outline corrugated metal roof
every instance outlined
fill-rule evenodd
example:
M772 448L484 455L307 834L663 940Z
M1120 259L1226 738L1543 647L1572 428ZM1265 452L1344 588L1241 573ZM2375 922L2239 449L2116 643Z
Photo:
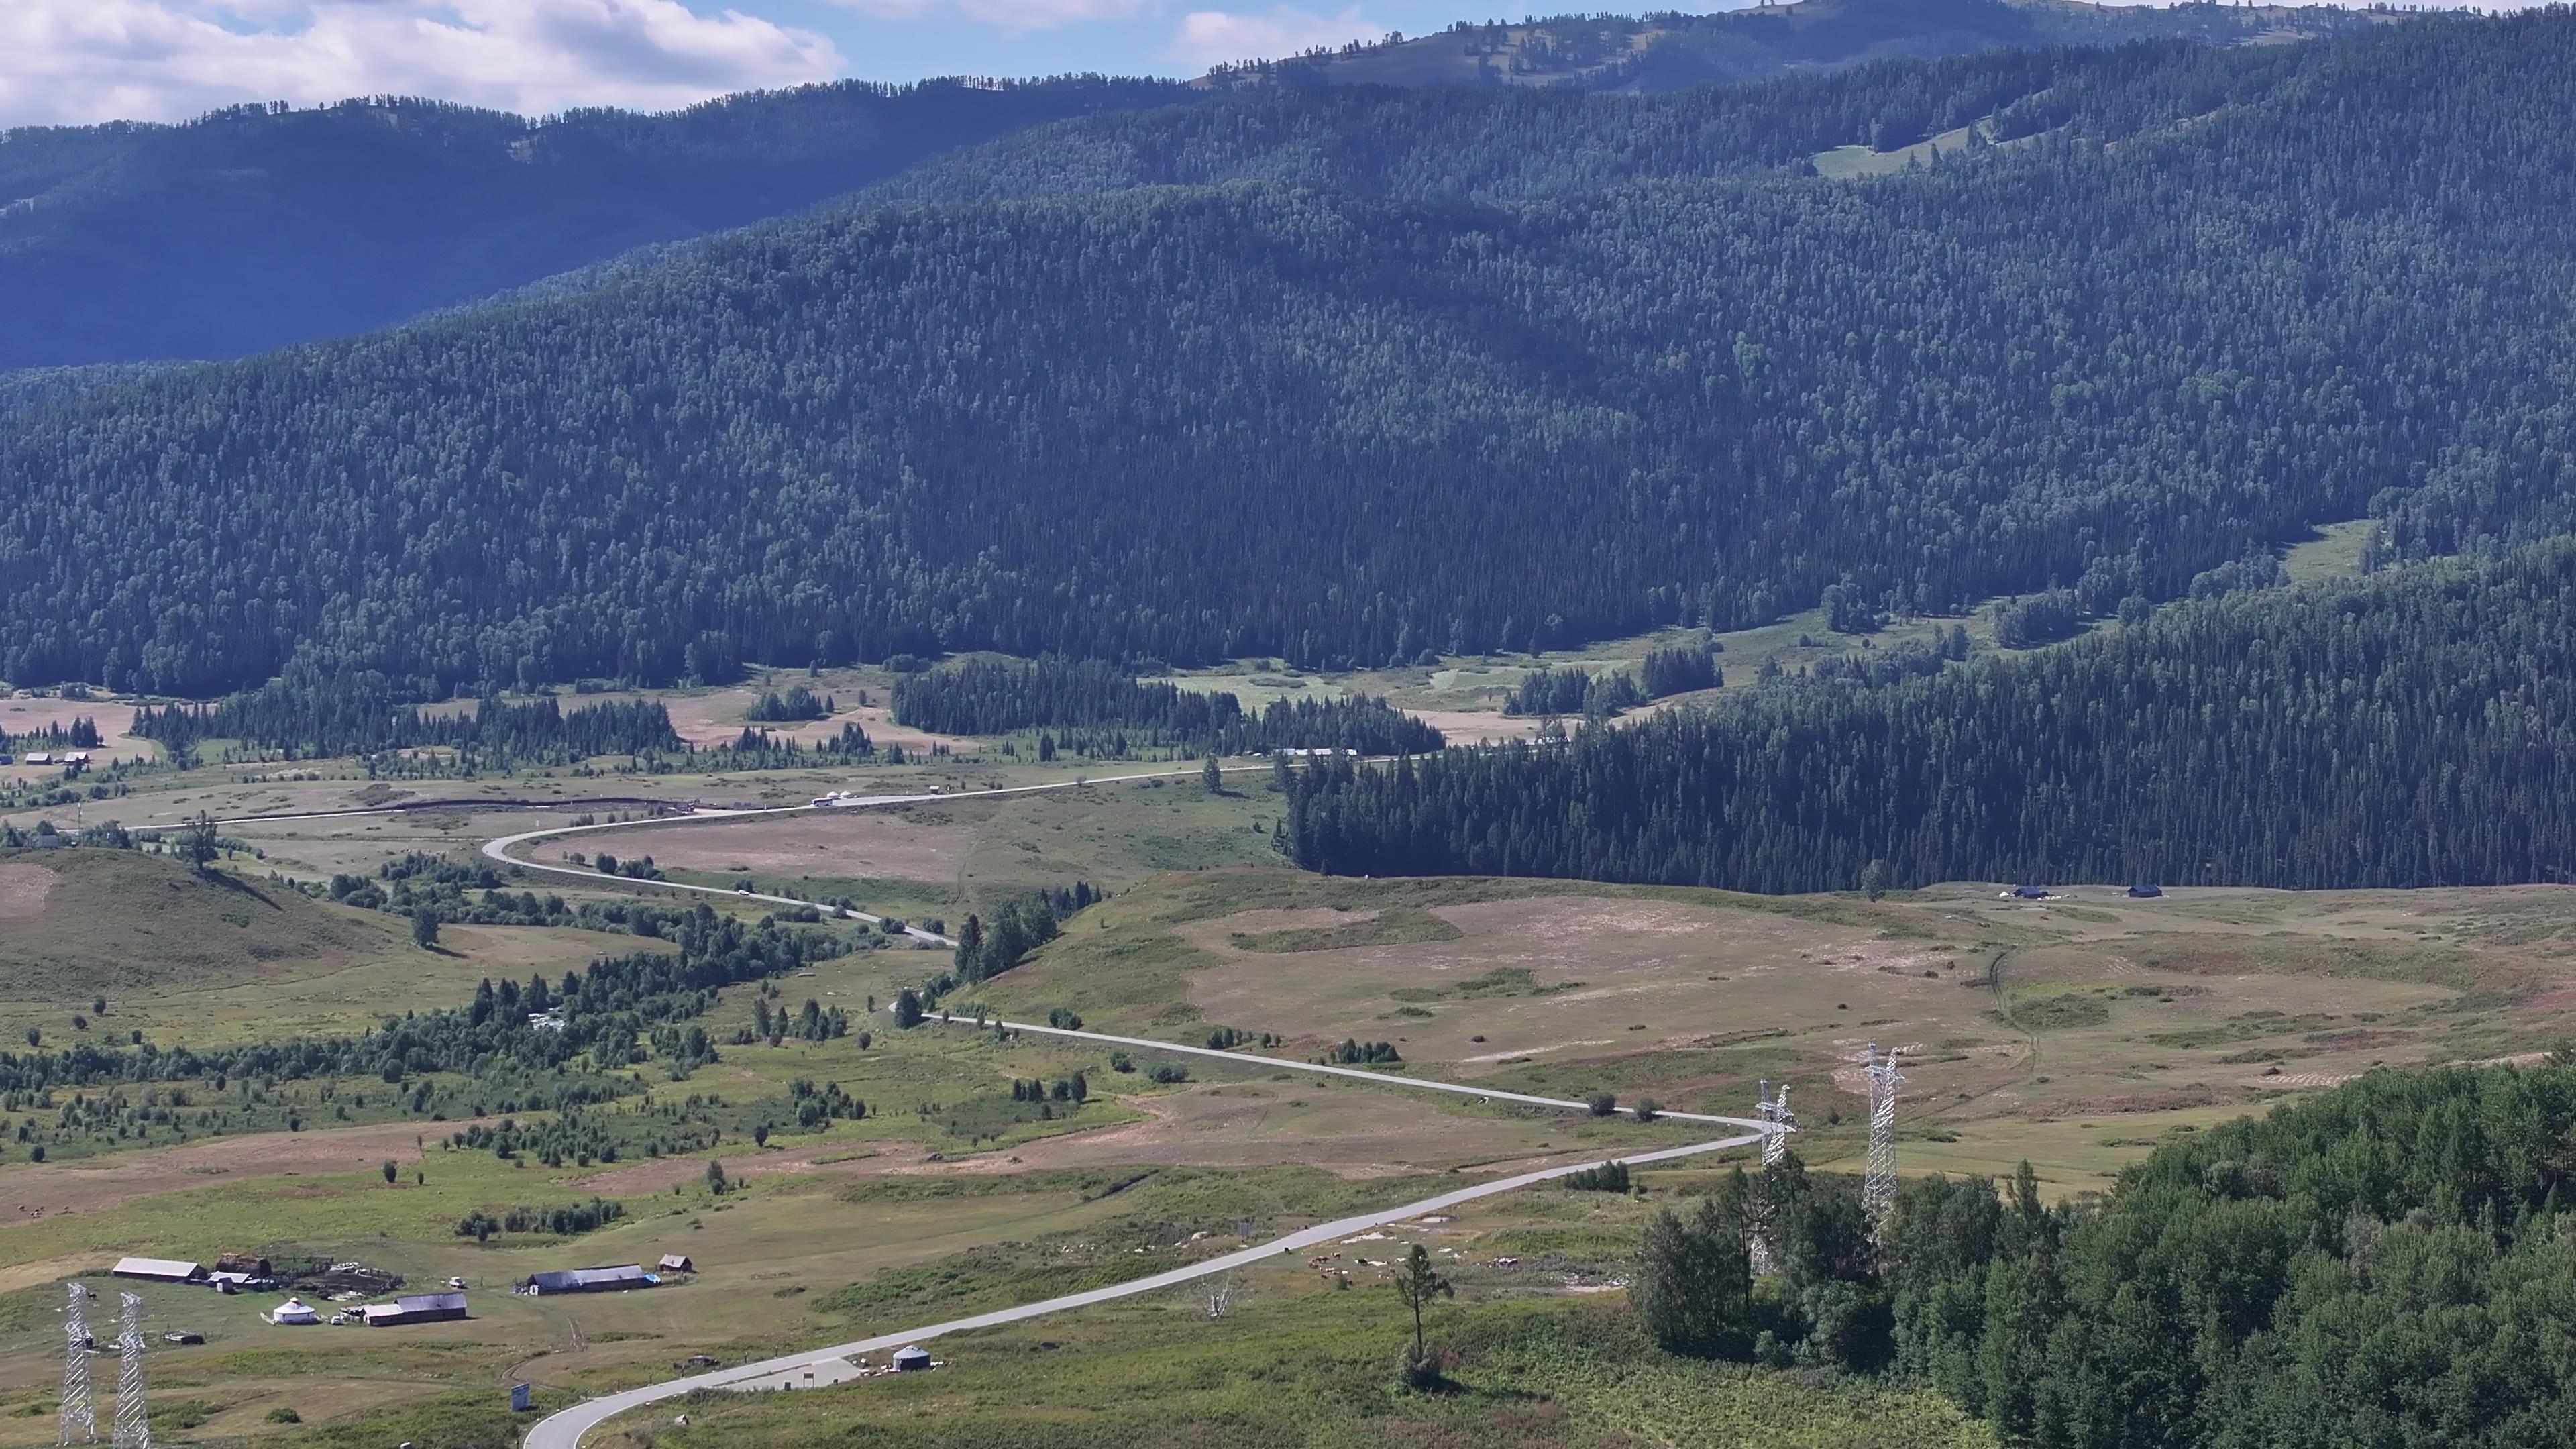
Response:
M203 1272L201 1266L194 1261L170 1260L139 1257L129 1257L120 1260L111 1272L115 1275L124 1276L181 1279L191 1279Z
M394 1305L405 1312L443 1311L462 1310L467 1306L465 1293L449 1291L430 1294L401 1296Z
M532 1274L529 1281L541 1291L563 1291L610 1287L644 1286L653 1281L640 1264L544 1271Z

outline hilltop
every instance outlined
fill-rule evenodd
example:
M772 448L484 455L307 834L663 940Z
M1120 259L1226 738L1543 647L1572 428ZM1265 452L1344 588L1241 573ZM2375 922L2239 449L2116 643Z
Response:
M780 215L869 184L940 151L1067 116L1170 103L1193 93L1169 81L1076 78L1022 83L932 81L902 88L849 83L741 95L658 116L597 109L538 120L416 98L369 97L311 110L241 106L182 125L112 124L0 132L0 316L0 370L242 355L296 342L369 331L626 253Z
M2339 35L2393 18L2384 12L2328 6L2098 5L2076 0L1798 0L1713 14L1571 15L1516 22L1459 22L1436 34L1218 68L1196 83L1211 90L1261 85L1562 86L1590 91L1667 92L1710 83L1738 83L1843 68L1880 60L1929 58L2008 48L2117 44L2135 40L2180 39L2219 45L2278 44Z
M392 919L317 902L300 894L219 871L202 875L169 857L131 850L67 848L51 850L0 850L0 973L8 1005L58 998L68 1003L103 995L227 985L273 974L308 974L318 968L412 947Z

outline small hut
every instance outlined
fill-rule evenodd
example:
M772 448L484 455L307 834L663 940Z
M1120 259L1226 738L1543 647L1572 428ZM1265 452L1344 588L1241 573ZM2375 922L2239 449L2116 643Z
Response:
M899 1372L921 1371L930 1369L933 1365L932 1357L928 1351L916 1345L897 1350L891 1357L892 1366Z

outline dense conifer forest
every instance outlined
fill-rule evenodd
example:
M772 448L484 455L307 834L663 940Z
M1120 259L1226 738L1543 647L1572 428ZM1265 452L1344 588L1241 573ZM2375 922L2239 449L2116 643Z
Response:
M220 358L391 325L617 255L787 213L876 181L936 152L1070 115L1181 102L1194 93L1168 82L1084 77L997 87L944 80L903 87L845 84L734 96L661 116L592 109L536 120L411 97L368 97L316 109L239 106L178 126L126 124L0 132L0 298L0 370L159 359ZM16 390L0 378L0 413Z
M1446 752L1379 770L1323 763L1292 781L1289 825L1295 859L1307 868L1348 875L1473 874L1560 876L1789 892L1851 888L1875 858L1897 885L1952 880L2238 883L2304 888L2421 886L2571 879L2576 858L2576 541L2555 541L2486 564L2422 564L2362 581L2227 596L2170 607L2139 626L1887 685L1794 677L1720 697L1711 707L1623 727L1586 729L1568 742Z
M2575 1183L2564 1144L2576 1126L2576 1068L2561 1054L2542 1067L2373 1073L2324 1095L2189 1135L2123 1172L2109 1200L2043 1204L2027 1165L2015 1184L1931 1176L1904 1183L1883 1241L1874 1251L1850 1180L1807 1176L1795 1163L1726 1182L1688 1219L1667 1212L1649 1231L1634 1300L1657 1339L1678 1352L1893 1372L1926 1379L2013 1444L2045 1449L2343 1449L2360 1445L2508 1449L2576 1439L2576 1364L2563 1350L2564 1325L2576 1310L2576 1227L2567 1216ZM1767 1223L1781 1272L1758 1285L1748 1269L1747 1239Z
M1276 700L1260 712L1247 711L1232 692L1185 690L1168 682L1148 682L1109 664L1049 658L1026 662L981 660L899 678L891 696L897 722L940 733L990 735L1036 728L1049 731L1047 747L1114 756L1135 747L1172 748L1199 755L1243 755L1290 749L1347 749L1374 756L1437 750L1444 741L1439 731L1373 697L1357 696L1336 700Z
M883 199L713 241L589 291L30 405L0 440L0 677L201 693L256 685L305 647L430 696L603 675L643 683L718 676L739 658L832 663L969 649L1190 663L1262 654L1316 667L1569 643L1680 622L1731 628L1836 595L1855 610L1930 611L2057 586L2080 615L2186 594L2198 577L2321 520L2381 516L2376 558L2481 549L2576 526L2565 459L2571 275L2560 227L2576 196L2576 15L2419 20L2308 46L2003 53L1674 96L1283 89L1060 127L932 163ZM1806 153L1845 142L1899 143L1983 117L1989 142L1915 173L1854 185L1802 175Z
M597 755L685 750L662 704L650 701L601 702L565 710L553 697L518 705L487 697L472 710L426 710L399 702L385 677L365 672L296 669L253 690L234 694L213 705L171 705L138 710L131 731L177 752L192 751L209 739L233 740L294 758L321 758L432 746L474 749L490 757L534 764L562 764Z

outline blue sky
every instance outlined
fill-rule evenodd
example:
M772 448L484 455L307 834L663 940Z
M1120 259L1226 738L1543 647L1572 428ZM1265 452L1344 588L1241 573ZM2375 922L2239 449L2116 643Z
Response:
M113 120L181 120L230 103L282 100L309 106L359 94L424 95L533 114L599 104L663 110L727 92L845 78L898 81L947 74L1028 76L1080 71L1187 76L1223 61L1290 54L1314 44L1436 30L1457 19L1518 18L1526 7L1453 8L1433 0L0 0L0 128ZM1728 8L1660 0L1649 8ZM1554 2L1542 14L1584 8Z
M844 78L900 81L945 74L1020 76L1082 71L1187 76L1213 63L1444 25L1457 16L1432 0L0 0L0 127L187 118L221 105L277 99L308 105L363 94L423 94L536 114L587 104L665 109L729 91Z

